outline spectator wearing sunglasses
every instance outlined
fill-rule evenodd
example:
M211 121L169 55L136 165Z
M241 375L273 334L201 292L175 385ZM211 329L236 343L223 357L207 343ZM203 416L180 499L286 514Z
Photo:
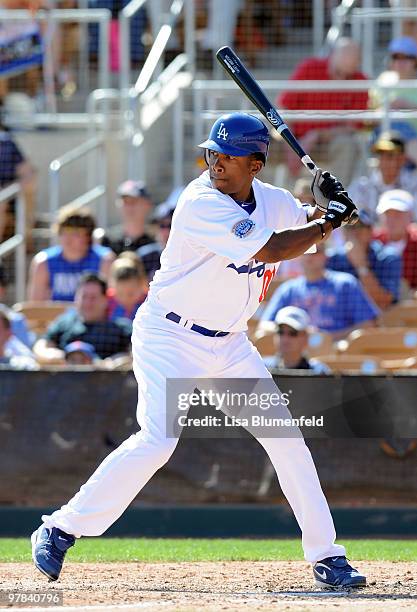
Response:
M372 146L373 161L368 173L355 179L349 187L349 193L353 200L360 210L365 210L370 216L374 223L379 220L376 211L379 199L383 193L393 189L401 189L413 193L417 193L417 170L410 168L407 160L406 147L406 141L402 133L394 130L389 130L380 134ZM413 220L417 219L417 208L413 209Z
M381 85L390 86L388 97L390 109L395 110L417 110L417 88L406 88L396 85L400 82L417 79L417 43L412 37L402 36L392 40L389 45L388 69L379 75L378 80ZM406 155L415 165L417 161L417 119L405 120L395 120L391 122L391 128L400 132L406 142ZM371 95L371 106L382 107L383 100L379 91L373 91Z
M306 354L308 343L309 334L314 330L311 324L310 318L306 311L300 308L292 306L288 306L279 310L275 318L276 328L277 332L274 339L276 348L276 354L272 357L265 357L265 363L269 369L292 369L311 370L318 374L327 374L331 372L328 366L315 359L309 359Z

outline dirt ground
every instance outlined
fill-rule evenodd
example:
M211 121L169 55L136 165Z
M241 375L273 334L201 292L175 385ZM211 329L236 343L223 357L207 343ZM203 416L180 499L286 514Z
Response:
M1 592L10 590L62 592L65 612L75 608L93 610L136 610L179 612L250 611L259 610L263 612L278 611L305 612L313 610L343 612L352 610L362 612L376 610L380 611L417 610L417 563L360 562L355 565L368 576L368 587L352 592L332 592L322 591L314 587L310 565L304 562L214 562L182 563L121 563L85 564L67 563L58 582L50 583L30 564L0 564Z

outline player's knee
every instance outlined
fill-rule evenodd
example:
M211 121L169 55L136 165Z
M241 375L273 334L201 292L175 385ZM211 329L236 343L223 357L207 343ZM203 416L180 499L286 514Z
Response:
M169 460L173 453L177 444L178 440L172 439L166 439L164 440L159 440L155 447L155 458L160 467L162 467Z
M124 443L129 447L131 452L144 456L148 462L154 463L155 468L159 468L167 462L173 453L178 442L178 439L169 439L155 435L152 435L144 431L140 431L132 436Z

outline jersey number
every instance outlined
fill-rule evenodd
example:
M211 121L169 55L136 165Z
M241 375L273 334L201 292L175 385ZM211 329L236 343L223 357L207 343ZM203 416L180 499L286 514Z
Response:
M263 301L265 297L271 282L275 274L276 269L274 265L274 268L271 270L265 270L265 272L263 276L263 281L261 293L259 297L259 303Z

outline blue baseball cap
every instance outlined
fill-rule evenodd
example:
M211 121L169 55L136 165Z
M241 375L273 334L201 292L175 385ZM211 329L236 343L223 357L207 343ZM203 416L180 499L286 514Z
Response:
M404 36L392 40L389 46L389 50L390 54L402 54L408 56L417 58L417 43L413 38Z
M89 356L93 360L98 358L98 357L95 351L95 348L92 344L77 340L72 342L65 346L64 351L66 355L76 352L81 352Z

